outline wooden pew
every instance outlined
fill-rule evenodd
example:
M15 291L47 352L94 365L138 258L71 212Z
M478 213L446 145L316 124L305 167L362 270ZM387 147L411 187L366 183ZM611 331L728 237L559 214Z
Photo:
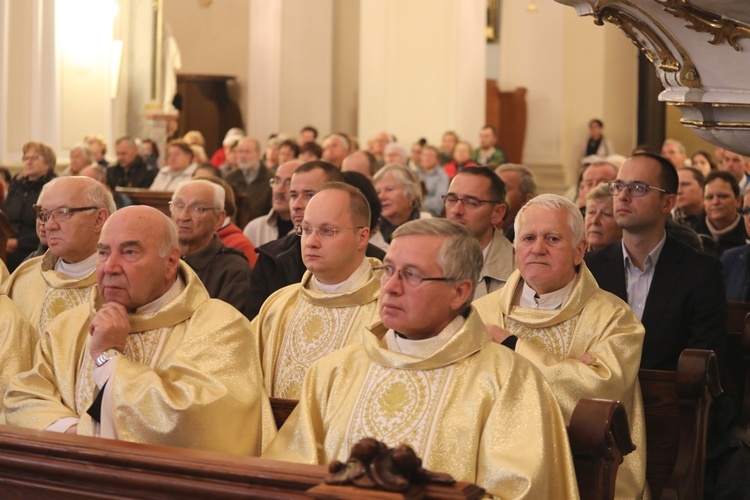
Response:
M576 477L580 494L582 500L602 500L614 498L616 474L624 456L635 450L630 434L628 419L624 406L618 402L600 399L581 399L574 409L568 429L568 434L576 472Z
M327 467L291 463L248 457L235 456L199 451L37 431L0 426L0 490L5 498L52 498L59 499L98 498L138 498L161 499L186 498L287 498L291 499L314 498L360 498L365 499L398 497L386 496L382 492L321 484L328 474ZM456 499L480 498L483 490L467 483L458 483L453 486L429 485L425 487L426 498Z
M625 410L621 403L609 400L593 399L582 399L577 405L572 415L568 433L576 471L576 477L582 500L605 500L614 498L614 489L617 470L626 455L635 449L630 437L629 426ZM282 426L297 403L296 400L270 398L274 417L278 427Z
M134 204L139 205L147 205L158 209L167 215L171 217L169 209L169 203L172 197L173 192L159 191L153 191L143 188L127 188L119 187L115 190L131 198Z
M716 357L713 351L686 349L680 356L677 372L640 369L639 377L644 403L647 433L647 479L653 498L702 498L704 488L707 422L711 402L722 393Z

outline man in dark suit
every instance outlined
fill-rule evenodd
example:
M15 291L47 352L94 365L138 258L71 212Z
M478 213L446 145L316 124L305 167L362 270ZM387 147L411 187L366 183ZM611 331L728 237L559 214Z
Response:
M721 266L717 260L683 245L665 232L665 219L674 206L679 177L671 163L659 156L645 153L635 155L627 160L610 186L614 199L615 220L623 230L623 239L586 257L587 265L601 287L627 301L644 325L646 332L640 368L675 370L680 353L685 348L713 349L722 358L724 349L727 323L725 294Z
M117 140L115 147L117 162L107 169L107 183L114 192L117 187L138 188L148 188L152 183L159 170L150 168L138 153L138 147L133 138L126 136Z
M727 300L745 302L750 301L750 243L742 246L731 249L722 254L721 261L726 279L725 287L727 296ZM750 232L750 191L744 195L743 201L744 201L742 212L745 229Z

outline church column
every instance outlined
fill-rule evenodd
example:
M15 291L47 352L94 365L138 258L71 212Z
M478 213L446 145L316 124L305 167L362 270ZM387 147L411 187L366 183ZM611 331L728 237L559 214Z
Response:
M252 0L250 10L250 35L248 93L248 105L245 113L247 133L263 142L271 132L284 132L295 137L300 128L308 124L314 125L323 133L327 133L331 128L332 102L332 80L333 0L321 0L314 2L303 0Z
M365 147L367 139L381 131L393 132L402 144L408 146L422 136L434 144L438 144L444 131L451 129L475 142L485 115L485 35L484 30L486 2L479 0L384 0L377 2L360 2L360 84L358 133L361 145Z

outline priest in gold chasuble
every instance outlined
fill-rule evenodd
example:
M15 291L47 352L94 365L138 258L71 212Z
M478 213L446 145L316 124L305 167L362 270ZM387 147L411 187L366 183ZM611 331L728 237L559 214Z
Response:
M32 366L34 349L38 341L38 337L34 329L29 322L21 313L16 306L7 296L0 294L0 396L5 393L9 380L19 373L29 370ZM6 424L4 406L0 402L0 425Z
M382 320L364 331L362 341L337 351L313 364L304 380L300 403L262 456L301 463L326 464L334 460L346 461L353 443L370 436L391 446L408 443L422 459L425 469L451 474L456 480L476 483L497 498L578 498L577 485L563 417L549 385L531 363L506 348L494 343L470 301L484 260L477 241L465 228L445 219L425 219L408 222L397 229L385 259L381 284L380 312Z
M41 335L51 320L61 313L87 302L92 289L96 283L96 245L104 223L110 214L116 210L111 193L100 183L88 177L63 177L54 179L43 187L35 207L38 230L46 240L49 248L44 255L24 261L4 284L4 290Z
M251 335L261 356L265 391L272 397L299 399L303 379L310 365L325 355L352 343L359 342L365 327L377 319L377 302L380 284L379 273L372 270L382 262L365 256L369 235L370 210L368 202L358 189L343 183L330 183L312 197L306 209L302 224L296 229L301 238L302 259L308 269L299 284L290 285L274 293L265 301L258 315L253 321Z
M544 375L556 396L567 425L580 398L601 398L621 401L627 410L633 442L638 448L625 457L617 473L616 497L625 499L642 498L645 489L646 439L642 397L637 379L645 330L629 306L617 297L599 288L583 261L585 245L583 223L579 210L570 202L556 195L541 195L531 200L520 210L515 222L516 270L503 289L478 300L475 306L496 342L504 344L531 361Z
M176 226L164 214L148 206L132 206L116 212L105 224L98 246L97 283L88 302L56 317L48 326L35 353L33 368L12 380L4 400L8 423L18 426L130 441L257 456L275 433L270 405L261 385L261 376L253 343L249 340L249 322L234 307L210 297L198 277L179 257Z

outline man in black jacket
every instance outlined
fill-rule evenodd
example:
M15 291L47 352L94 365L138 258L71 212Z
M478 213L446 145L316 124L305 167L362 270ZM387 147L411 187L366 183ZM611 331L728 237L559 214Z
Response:
M725 294L721 266L717 260L683 245L665 232L665 220L675 203L678 179L675 169L666 159L645 153L635 155L627 160L610 186L614 199L615 220L623 230L623 239L585 257L586 263L601 288L615 294L628 302L646 329L641 365L645 369L675 370L680 353L685 348L710 349L716 351L721 363L724 351L727 322Z
M107 183L113 191L118 187L149 188L158 172L158 170L149 167L138 153L138 147L134 140L130 137L125 136L117 140L115 148L117 159L117 163L111 166L107 170Z

